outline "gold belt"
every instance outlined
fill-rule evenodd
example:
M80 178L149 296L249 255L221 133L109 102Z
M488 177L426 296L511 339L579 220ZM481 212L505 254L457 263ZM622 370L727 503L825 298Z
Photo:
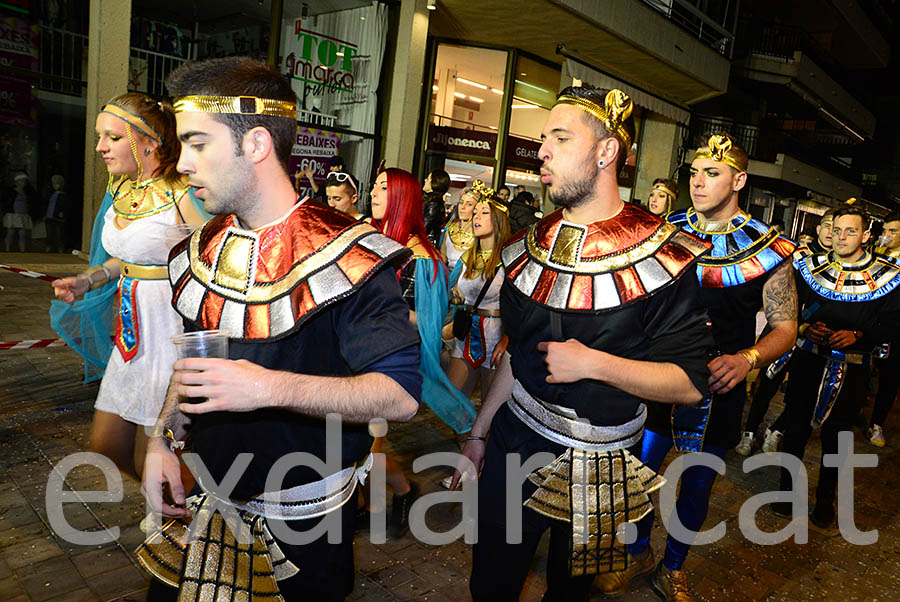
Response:
M475 315L485 317L500 317L500 309L476 309L472 306L466 304L465 308L470 311L472 311Z
M120 260L121 272L123 276L140 280L164 280L168 279L168 267L165 265L144 265L134 264Z

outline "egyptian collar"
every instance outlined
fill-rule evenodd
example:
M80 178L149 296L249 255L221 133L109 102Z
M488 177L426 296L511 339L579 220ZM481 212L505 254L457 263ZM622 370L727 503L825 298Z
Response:
M725 288L750 282L776 268L786 258L790 257L796 248L795 243L777 233L775 229L741 211L727 222L719 222L716 227L701 227L699 216L692 208L671 213L665 219L705 241L713 243L709 254L700 259L697 266L697 276L703 288Z
M585 226L564 221L561 210L557 210L515 237L505 246L501 254L506 277L517 290L532 300L553 310L580 312L597 312L615 309L645 298L673 282L708 249L708 244L634 205L626 203L622 210L614 217Z
M833 251L826 254L814 254L802 257L795 257L794 266L808 286L817 294L829 300L848 302L863 302L877 299L894 290L900 283L900 267L886 258L866 252L858 262L846 263L838 260Z
M474 232L465 232L462 228L461 222L457 219L452 221L447 227L447 235L451 242L457 250L463 252L468 249L474 239Z
M175 205L188 190L187 181L183 181L175 188L171 188L169 184L161 178L152 179L137 183L123 176L114 182L111 177L108 186L108 191L113 197L113 208L117 216L129 220L134 220L150 216L161 212Z
M404 247L382 235L373 227L332 209L309 203L300 203L282 220L253 231L241 228L234 214L215 217L172 250L169 261L169 277L173 287L173 306L180 315L201 328L229 330L231 338L255 342L276 340L290 334L321 309L354 293L385 264L398 262L410 253Z

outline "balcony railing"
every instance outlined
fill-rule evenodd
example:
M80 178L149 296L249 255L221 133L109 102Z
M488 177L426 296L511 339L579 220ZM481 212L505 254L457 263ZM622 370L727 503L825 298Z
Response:
M718 52L730 58L733 52L734 36L733 28L736 12L739 7L739 0L722 0L706 5L705 10L698 7L699 2L695 0L641 0L647 5L662 14L674 23Z
M47 26L41 26L40 34L39 73L34 75L39 89L77 96L83 96L86 79L88 52L88 36ZM158 96L163 96L165 79L169 73L182 63L185 59L156 52L131 47L130 52L128 88Z
M828 41L817 38L798 28L761 22L747 19L741 20L738 26L734 58L740 59L758 56L789 63L795 61L795 52L799 51L810 58L842 86L858 98L865 97L848 84L854 80L850 73L834 58L831 50L827 47Z

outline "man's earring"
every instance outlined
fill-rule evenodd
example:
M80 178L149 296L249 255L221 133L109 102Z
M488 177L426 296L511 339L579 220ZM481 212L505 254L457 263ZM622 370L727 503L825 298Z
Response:
M599 168L603 168L605 165L605 160L601 160L598 160L597 164Z
M146 147L144 153L145 155L149 156L151 151L152 150L148 147Z

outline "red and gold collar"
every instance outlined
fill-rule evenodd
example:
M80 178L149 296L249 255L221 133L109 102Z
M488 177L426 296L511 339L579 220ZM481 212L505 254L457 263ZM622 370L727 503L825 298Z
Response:
M634 205L627 203L615 217L585 226L564 221L561 210L555 211L527 230L513 238L503 249L502 257L507 279L522 293L535 301L552 309L568 311L606 311L629 304L649 295L673 282L709 248L708 244Z
M233 214L215 217L172 250L169 261L169 277L173 287L173 306L180 315L203 329L227 329L233 339L258 341L279 339L293 332L307 319L326 306L352 294L373 274L386 263L398 261L410 253L404 247L382 235L373 227L332 209L309 203L300 203L281 221L256 230L243 230Z

